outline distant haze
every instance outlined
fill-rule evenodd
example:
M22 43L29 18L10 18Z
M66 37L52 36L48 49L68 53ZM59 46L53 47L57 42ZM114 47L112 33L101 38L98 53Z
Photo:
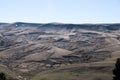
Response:
M120 0L1 0L0 3L0 22L27 22L44 23L54 22L69 23L120 23Z

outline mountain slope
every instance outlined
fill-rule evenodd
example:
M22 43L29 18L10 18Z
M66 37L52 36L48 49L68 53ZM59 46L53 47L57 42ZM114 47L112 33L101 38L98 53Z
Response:
M23 74L28 75L33 75L45 70L48 70L52 68L56 68L61 67L67 65L86 63L95 62L99 62L109 60L113 61L118 57L120 57L119 53L120 51L119 49L120 45L120 24L72 24L52 23L45 24L33 23L29 23L18 22L14 23L4 23L6 24L1 23L0 26L0 64L4 65L5 66L11 70L15 72L19 72L22 76Z

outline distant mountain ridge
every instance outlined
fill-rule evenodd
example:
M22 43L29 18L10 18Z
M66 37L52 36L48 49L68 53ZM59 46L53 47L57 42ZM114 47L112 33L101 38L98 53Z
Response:
M72 28L76 27L84 29L88 29L99 30L116 30L120 29L120 23L108 24L70 24L56 23L32 23L20 22L17 22L13 23L0 23L0 25L4 25L8 24L10 26L22 27L26 26L30 26L34 27L32 26L37 27L63 27Z

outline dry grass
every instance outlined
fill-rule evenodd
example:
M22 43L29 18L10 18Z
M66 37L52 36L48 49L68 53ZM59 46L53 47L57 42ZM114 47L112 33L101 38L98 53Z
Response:
M66 66L64 66L58 69L51 70L43 72L41 72L31 78L30 80L112 80L113 75L112 74L112 70L114 67L114 63L110 62L107 63L107 60L106 62L92 63L76 64L69 66L64 67Z

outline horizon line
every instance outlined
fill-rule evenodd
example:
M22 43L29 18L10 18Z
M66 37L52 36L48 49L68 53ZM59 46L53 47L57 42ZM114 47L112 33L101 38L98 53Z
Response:
M28 23L41 24L51 24L49 23L58 24L120 24L120 22L98 22L92 23L94 22L88 22L76 23L72 22L74 23L70 22L35 22L23 21L16 21L14 22L0 22L1 23L7 23L11 24L18 23Z

